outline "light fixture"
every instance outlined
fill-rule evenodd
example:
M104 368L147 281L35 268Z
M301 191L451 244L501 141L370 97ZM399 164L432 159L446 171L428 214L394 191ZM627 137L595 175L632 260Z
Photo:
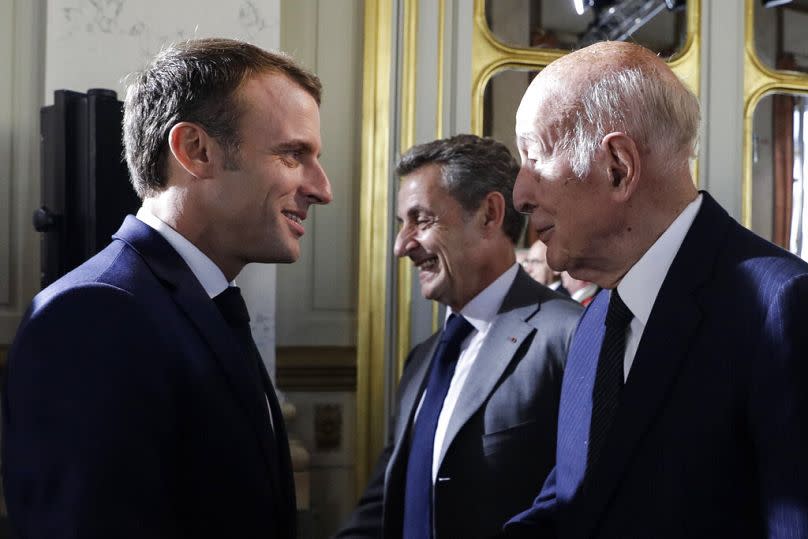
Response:
M779 6L791 3L792 0L762 0L762 5L766 8L770 8Z

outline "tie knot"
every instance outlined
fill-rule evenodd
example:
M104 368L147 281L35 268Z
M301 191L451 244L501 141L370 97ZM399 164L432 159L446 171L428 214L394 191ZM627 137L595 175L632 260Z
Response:
M213 300L223 317L229 325L235 327L244 325L249 323L250 317L246 305L238 287L234 286L230 286L221 293L213 298Z
M470 323L461 315L454 313L450 315L450 316L446 324L441 340L450 343L459 345L474 328L472 324Z
M611 291L611 294L605 321L605 326L623 329L627 328L633 317L632 313L622 300L616 288Z

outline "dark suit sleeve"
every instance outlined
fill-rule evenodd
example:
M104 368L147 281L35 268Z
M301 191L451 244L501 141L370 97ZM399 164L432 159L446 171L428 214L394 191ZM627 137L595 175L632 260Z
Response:
M338 539L361 538L382 538L382 526L385 472L392 452L392 445L388 444L380 455L372 473L371 478L355 509L342 528L334 537Z
M554 467L549 473L539 494L535 500L532 507L512 517L504 526L504 537L513 539L532 538L550 539L556 537L555 521L557 508L556 501L556 468Z
M394 448L394 434L396 430L396 419L400 411L401 401L403 390L409 382L413 367L413 359L424 345L423 343L412 349L405 362L404 370L397 390L395 410L391 418L388 430L389 434L386 446L379 457L375 466L368 484L356 507L343 526L333 538L337 539L364 538L379 538L383 536L383 521L384 485L386 470Z
M770 307L764 324L762 341L750 386L749 412L762 494L761 502L768 537L808 537L808 429L806 425L808 421L808 275L800 275L783 286Z
M159 538L180 536L172 510L172 473L177 467L172 460L175 433L179 431L172 396L165 386L168 343L159 343L156 328L150 327L149 318L129 294L111 287L94 285L37 303L21 327L11 351L3 397L3 479L10 521L18 537L29 539Z

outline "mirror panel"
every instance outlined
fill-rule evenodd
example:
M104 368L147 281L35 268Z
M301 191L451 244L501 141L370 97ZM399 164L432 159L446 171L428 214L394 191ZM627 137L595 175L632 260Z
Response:
M549 48L567 50L575 50L597 41L610 40L630 40L656 51L664 57L672 56L682 49L686 36L686 9L684 0L486 0L485 13L489 29L500 42L518 48Z
M777 93L764 96L758 103L753 117L752 160L752 215L751 226L753 231L807 260L808 254L808 93L794 94Z
M756 0L754 18L755 45L758 58L768 67L774 69L796 71L808 73L808 14L808 0L792 0L785 3L765 0Z
M515 115L521 99L530 83L538 72L533 71L509 69L495 73L489 80L485 88L483 100L483 136L491 137L505 144L519 162L519 157L515 142Z

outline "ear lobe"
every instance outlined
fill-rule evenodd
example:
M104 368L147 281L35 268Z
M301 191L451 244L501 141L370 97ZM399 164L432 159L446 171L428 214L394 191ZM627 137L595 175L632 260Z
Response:
M187 173L196 178L201 179L210 177L213 172L213 165L214 161L212 153L214 141L201 126L190 122L180 122L172 127L169 133L168 142L170 151L175 160Z

